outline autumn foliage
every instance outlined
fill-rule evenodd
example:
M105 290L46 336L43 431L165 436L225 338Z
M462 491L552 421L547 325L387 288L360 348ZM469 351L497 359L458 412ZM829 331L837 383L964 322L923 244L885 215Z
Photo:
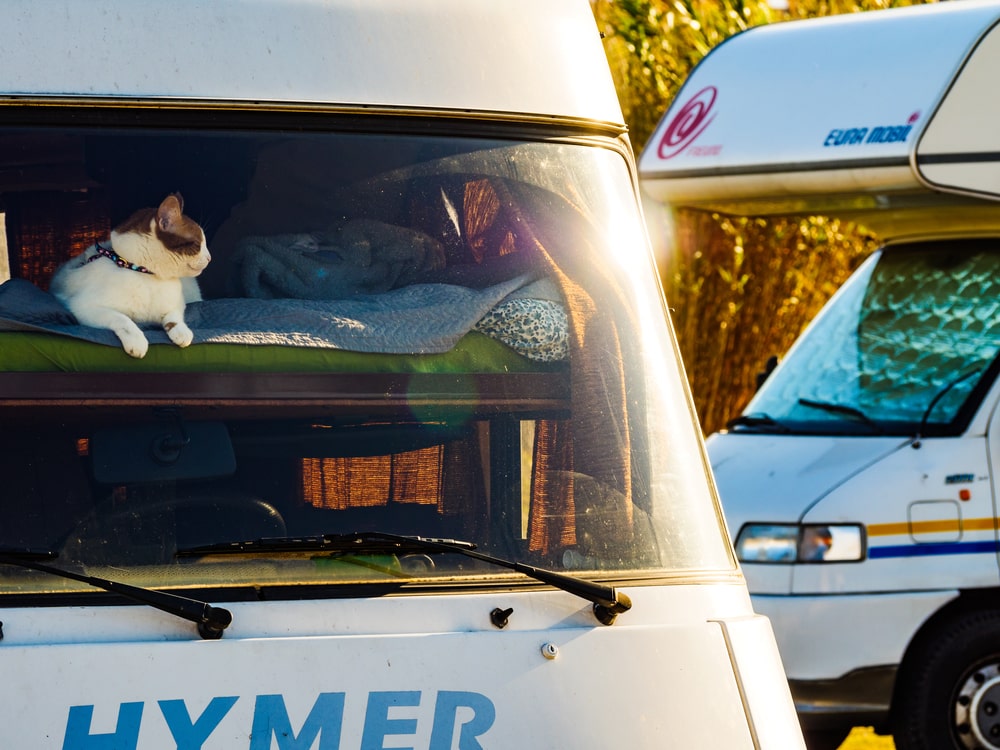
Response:
M658 217L659 207L647 207L651 226L671 225L673 237L667 246L658 249L661 276L703 430L707 434L717 430L743 409L756 388L756 376L770 356L783 354L822 305L877 244L877 240L862 227L820 217L766 219L754 217L731 217L686 210ZM885 0L789 0L784 10L772 0L592 0L595 16L605 39L606 50L634 148L639 152L691 69L712 48L731 35L755 25L794 19L915 4Z

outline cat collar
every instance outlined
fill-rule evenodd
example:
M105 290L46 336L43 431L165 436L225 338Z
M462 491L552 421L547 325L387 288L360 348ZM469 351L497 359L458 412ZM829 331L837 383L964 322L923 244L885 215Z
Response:
M87 259L84 264L88 263L101 257L107 258L113 261L118 267L143 273L154 275L152 271L143 266L128 261L116 253L110 248L106 248L98 243L95 246L96 254Z

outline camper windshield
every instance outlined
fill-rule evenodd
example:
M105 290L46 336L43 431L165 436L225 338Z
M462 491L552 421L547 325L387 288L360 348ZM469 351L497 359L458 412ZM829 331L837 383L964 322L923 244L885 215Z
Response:
M766 415L783 429L821 434L898 435L956 434L964 428L996 373L1000 339L1000 243L994 240L954 240L890 246L871 258L837 294L764 384L743 414Z
M264 127L212 113L210 128L149 112L83 111L56 124L48 111L35 123L20 109L17 123L0 129L0 271L9 280L0 287L0 482L0 550L9 555L54 554L47 564L142 586L231 590L274 598L341 594L345 586L425 587L459 583L509 585L521 575L456 553L384 549L328 549L293 540L372 532L461 540L485 554L591 578L644 581L677 571L734 569L654 277L627 160L614 140L583 133L535 134L490 123L485 132L411 117L403 134L398 119L271 114ZM115 332L81 322L49 285L56 267L74 255L80 270L124 268L90 291L92 303L147 280L134 268L154 261L98 253L143 246L123 234L152 235L153 215L122 225L139 208L159 206L173 192L183 197L183 213L203 226L211 259L184 311L195 341L181 349L156 322L142 326L150 345L145 357L128 356ZM0 595L91 591L84 583L11 566L0 568Z

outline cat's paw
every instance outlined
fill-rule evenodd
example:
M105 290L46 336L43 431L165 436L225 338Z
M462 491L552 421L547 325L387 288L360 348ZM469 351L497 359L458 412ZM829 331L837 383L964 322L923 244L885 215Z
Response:
M131 332L118 333L120 339L124 350L129 356L141 359L146 355L149 345L148 341L140 331L136 330Z
M179 347L183 348L189 346L193 340L193 332L184 322L171 323L167 322L164 327L168 336L173 343Z

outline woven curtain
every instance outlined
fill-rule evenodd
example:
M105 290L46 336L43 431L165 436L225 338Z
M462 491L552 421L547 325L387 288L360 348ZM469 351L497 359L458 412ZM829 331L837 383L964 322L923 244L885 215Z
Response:
M397 454L381 456L308 458L302 460L302 476L304 500L315 508L337 510L365 507L379 507L398 502L441 505L442 493L443 446L433 446L428 448Z
M307 458L301 460L303 501L317 509L338 510L404 504L434 505L442 518L461 523L460 532L476 539L486 530L485 491L478 441L474 433L466 438L418 450L382 456Z
M536 424L531 483L531 500L529 513L528 540L529 550L543 554L576 544L575 504L571 474L573 461L570 423L565 421L539 420Z
M516 239L505 222L496 220L500 215L501 204L496 192L488 180L483 179L466 183L463 204L465 244L474 261L480 263L491 257L508 255L517 251Z
M622 528L632 522L632 450L629 423L636 418L628 409L624 370L635 343L636 321L615 319L615 310L629 310L628 304L614 304L627 298L607 268L607 260L595 244L596 232L580 210L556 194L523 183L493 180L501 208L497 215L513 235L519 250L536 258L561 290L570 324L571 420L568 427L541 438L553 444L539 446L544 467L548 453L564 468L585 474L610 489L623 500L619 507L602 509L607 513L616 513ZM575 538L572 514L551 515L552 504L560 502L538 471L532 491L543 495L544 503L533 502L528 534L542 554L550 552L553 546ZM642 396L633 382L629 396L640 404ZM564 508L574 501L570 489L563 489Z
M75 193L53 192L35 195L19 204L16 196L8 198L11 223L8 227L11 271L15 277L25 279L44 289L48 288L49 281L57 266L94 244L109 237L111 229L107 198L97 191Z

